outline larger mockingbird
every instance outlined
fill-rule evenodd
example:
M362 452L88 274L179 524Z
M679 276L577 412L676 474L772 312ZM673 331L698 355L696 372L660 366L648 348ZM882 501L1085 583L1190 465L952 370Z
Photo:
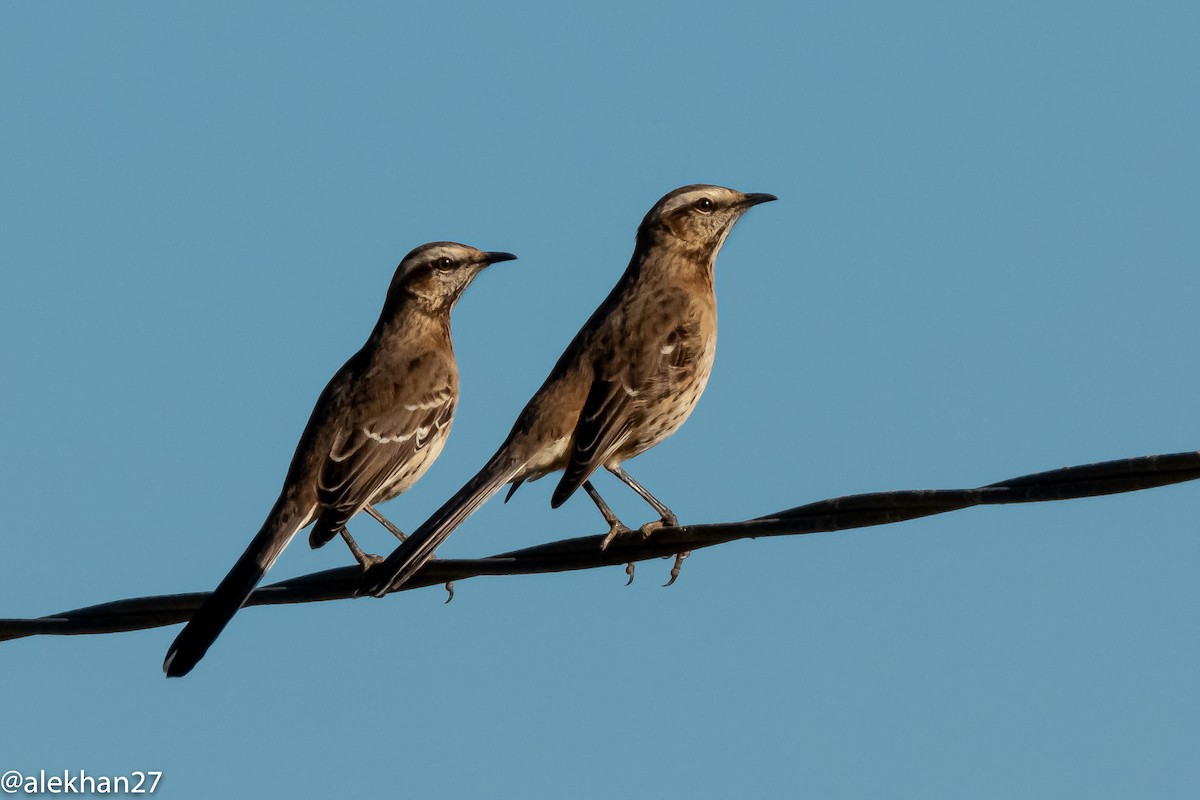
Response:
M734 224L752 206L777 199L771 194L747 194L719 186L691 184L668 193L648 212L638 229L634 254L620 281L571 342L544 383L524 408L504 443L480 471L382 563L367 570L362 591L381 597L410 578L454 529L507 482L514 486L563 470L550 504L556 508L581 486L589 494L610 526L606 543L627 529L601 498L589 479L594 470L603 466L647 500L667 526L677 524L676 516L620 467L623 461L645 452L675 432L692 412L709 378L715 353L716 317L713 271L716 256ZM672 570L672 582L678 574L681 553ZM656 522L641 528L646 534L661 524Z
M507 252L484 252L458 243L436 242L417 247L404 258L394 274L380 317L365 344L334 376L319 397L297 447L279 497L260 530L241 557L176 638L166 656L163 670L170 678L185 675L195 666L297 532L315 522L308 541L316 548L341 535L365 569L372 562L353 541L345 527L350 518L365 509L399 535L372 507L409 489L439 456L448 436L458 396L458 376L450 329L450 310L479 271L490 264L516 258Z

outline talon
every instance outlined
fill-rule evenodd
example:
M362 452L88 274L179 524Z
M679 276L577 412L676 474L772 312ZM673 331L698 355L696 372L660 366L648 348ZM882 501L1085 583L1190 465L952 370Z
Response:
M629 528L619 522L614 522L610 527L609 531L602 542L600 548L602 551L606 550L610 543L619 535L631 532Z
M674 564L670 572L670 577L667 583L662 586L665 588L671 586L676 580L680 574L682 562L690 555L690 551L685 551L676 555Z
M628 586L632 584L634 580L635 570L635 562L629 562L626 566L625 571L629 577L626 586Z
M445 583L445 588L448 592L448 596L444 603L445 604L449 604L454 598L454 581L449 581Z

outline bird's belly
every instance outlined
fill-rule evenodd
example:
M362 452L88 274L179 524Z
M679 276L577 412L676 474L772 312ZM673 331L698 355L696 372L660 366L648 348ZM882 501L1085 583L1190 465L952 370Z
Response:
M522 472L526 480L536 480L565 466L572 437L569 435L561 437L541 448L537 452L526 464Z
M654 398L646 403L640 415L641 419L631 432L624 447L620 448L618 461L634 457L652 448L679 430L695 408L707 384L713 365L715 350L711 341L702 348L692 368L667 374L654 393Z

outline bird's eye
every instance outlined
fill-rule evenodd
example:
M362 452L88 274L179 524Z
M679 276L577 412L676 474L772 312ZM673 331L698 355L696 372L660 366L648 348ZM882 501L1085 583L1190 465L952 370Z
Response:
M714 202L709 197L702 197L694 202L694 208L702 213L710 213L714 210L715 206Z
M454 262L450 257L442 257L435 262L435 265L440 269L448 269L452 267Z

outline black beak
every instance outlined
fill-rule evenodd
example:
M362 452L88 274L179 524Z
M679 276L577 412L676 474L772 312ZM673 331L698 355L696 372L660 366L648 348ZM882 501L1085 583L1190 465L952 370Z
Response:
M516 260L517 256L508 252L490 251L483 253L484 261L486 265L507 261Z
M775 201L779 198L774 195L767 193L748 193L743 197L742 204L748 208L760 204Z

